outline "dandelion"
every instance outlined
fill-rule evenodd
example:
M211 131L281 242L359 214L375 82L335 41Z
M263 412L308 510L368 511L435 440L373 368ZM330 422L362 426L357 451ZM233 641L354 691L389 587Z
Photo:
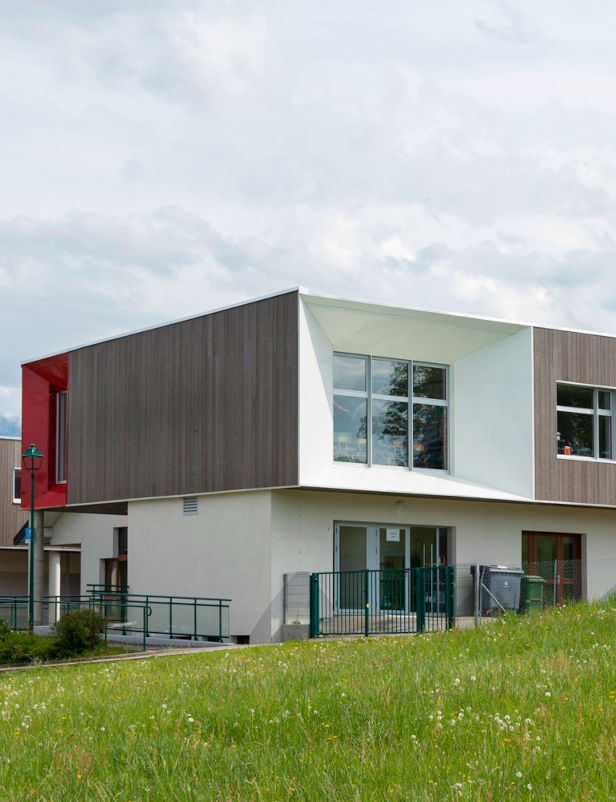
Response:
M517 773L516 771L516 777L521 778L522 776L522 772L518 771Z

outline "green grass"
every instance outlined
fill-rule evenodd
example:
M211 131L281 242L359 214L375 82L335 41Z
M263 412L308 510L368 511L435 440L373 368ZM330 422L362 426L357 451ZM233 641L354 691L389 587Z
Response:
M75 800L348 800L610 800L616 798L616 610L578 607L555 611L527 621L515 617L491 623L480 630L415 637L293 644L89 666L21 672L0 676L0 799Z

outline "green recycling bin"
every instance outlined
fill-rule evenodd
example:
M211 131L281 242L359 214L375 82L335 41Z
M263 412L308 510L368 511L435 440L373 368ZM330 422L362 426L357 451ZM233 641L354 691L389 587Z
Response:
M519 612L522 614L536 614L542 612L545 579L538 576L527 576L523 577L521 582L520 603Z

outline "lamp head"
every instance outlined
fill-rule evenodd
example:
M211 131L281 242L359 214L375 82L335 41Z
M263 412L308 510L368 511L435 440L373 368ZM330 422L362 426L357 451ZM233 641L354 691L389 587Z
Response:
M33 475L40 469L44 458L41 452L36 448L34 444L31 444L27 450L23 453L22 460L23 464L26 471Z

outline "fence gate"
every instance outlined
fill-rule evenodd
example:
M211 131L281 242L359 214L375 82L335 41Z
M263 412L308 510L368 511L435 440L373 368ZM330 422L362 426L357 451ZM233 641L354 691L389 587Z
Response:
M329 635L357 635L411 633L452 629L455 622L455 569L452 565L404 569L390 569L313 573L310 580L310 636Z

